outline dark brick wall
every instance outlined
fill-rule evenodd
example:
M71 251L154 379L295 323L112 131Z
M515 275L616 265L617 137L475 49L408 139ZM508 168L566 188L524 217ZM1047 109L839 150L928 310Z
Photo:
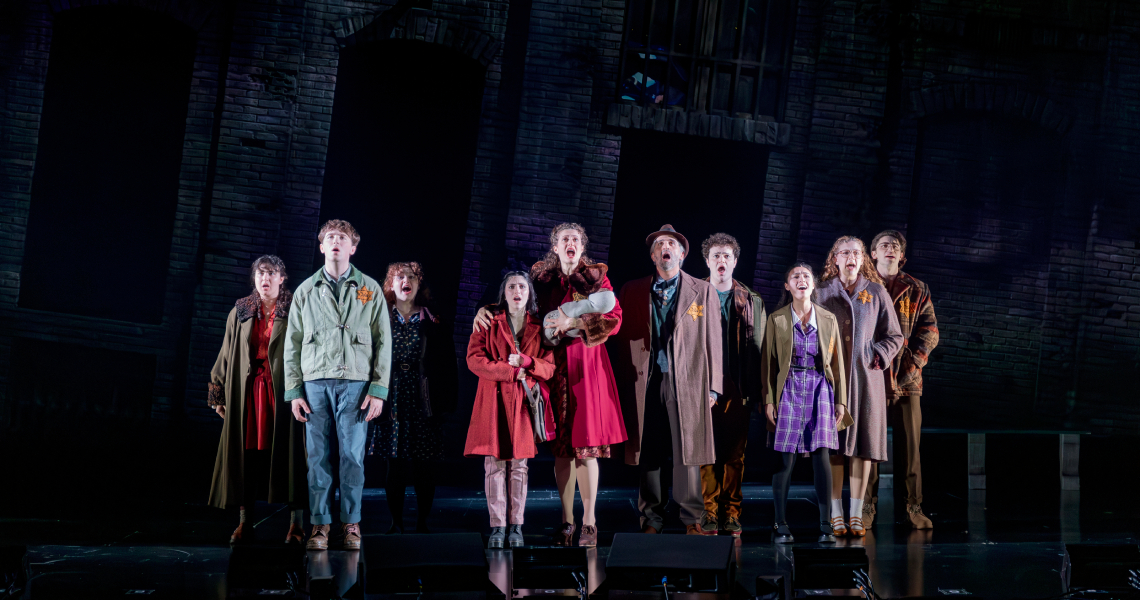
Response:
M1128 383L1140 374L1140 203L1139 198L1140 82L1140 8L1128 3L916 0L797 0L791 71L779 120L791 135L769 152L754 283L770 304L777 302L784 267L798 257L820 264L835 235L899 228L912 238L910 271L930 281L944 341L927 370L928 406L934 415L983 410L996 421L1068 423L1113 433L1140 431L1140 403ZM203 389L228 309L246 290L246 267L259 253L276 252L291 266L295 284L315 263L315 239L328 137L331 121L339 48L380 37L392 1L266 0L131 3L182 19L198 32L163 320L159 326L137 325L18 309L19 279L53 16L82 2L27 0L0 4L0 430L11 410L10 353L15 337L29 337L157 355L153 422L209 422ZM594 258L607 259L623 129L604 125L615 87L624 8L623 0L435 2L430 10L413 10L392 24L392 36L443 45L487 65L455 332L460 348L472 314L509 260L529 264L545 253L549 226L564 219L585 223ZM1053 144L1055 158L1031 164L1017 144L993 147L994 127ZM1050 195L1033 191L1034 168L1047 164L1055 184ZM1019 180L994 167L1002 160L1023 170ZM683 222L684 215L662 215L662 221Z

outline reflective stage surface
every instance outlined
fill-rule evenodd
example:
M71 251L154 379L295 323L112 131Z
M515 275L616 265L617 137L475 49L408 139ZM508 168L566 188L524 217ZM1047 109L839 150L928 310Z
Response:
M31 577L23 587L28 598L105 597L139 594L174 598L301 597L296 591L308 590L314 598L363 597L359 582L365 553L337 551L304 553L280 543L288 526L286 510L264 505L257 527L258 543L232 551L225 543L232 525L221 511L184 503L166 514L148 514L104 520L4 519L3 544L27 546L26 568ZM1137 543L1138 504L1127 499L1073 491L1031 494L1020 489L958 493L943 492L928 498L924 505L936 528L918 532L905 523L889 495L880 500L878 518L867 538L840 540L839 547L864 546L873 583L881 597L936 595L962 590L985 598L1045 598L1062 593L1060 574L1065 543L1089 542ZM815 547L816 504L810 486L794 485L788 513L798 543L778 547L769 542L773 503L767 486L747 485L742 517L746 532L735 547L737 597L753 596L758 576L789 575L794 550ZM599 547L588 552L590 589L602 583L614 533L637 531L636 490L629 488L603 489L598 499ZM430 520L434 533L487 532L485 503L481 491L440 487ZM560 503L553 488L530 489L524 529L528 545L546 546L559 521ZM364 545L376 544L390 523L383 491L368 489L365 500ZM505 594L510 594L511 552L487 551L490 581ZM667 526L666 535L684 531L675 519Z

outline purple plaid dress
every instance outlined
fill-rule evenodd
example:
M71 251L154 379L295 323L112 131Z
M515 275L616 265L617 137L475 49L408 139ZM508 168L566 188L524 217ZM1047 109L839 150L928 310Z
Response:
M778 408L777 419L777 431L770 438L770 446L777 452L800 453L811 452L821 448L838 449L838 440L834 412L834 394L832 386L821 370L817 369L818 337L816 328L797 321L793 327L793 343L790 369Z

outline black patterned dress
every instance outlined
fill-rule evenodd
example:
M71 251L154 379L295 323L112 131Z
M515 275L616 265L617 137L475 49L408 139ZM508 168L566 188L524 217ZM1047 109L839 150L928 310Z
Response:
M426 416L421 399L420 365L421 345L421 316L418 312L405 320L398 310L392 310L391 325L393 342L391 375L389 385L389 401L383 414L375 420L371 429L368 450L368 455L411 460L443 460L442 425Z

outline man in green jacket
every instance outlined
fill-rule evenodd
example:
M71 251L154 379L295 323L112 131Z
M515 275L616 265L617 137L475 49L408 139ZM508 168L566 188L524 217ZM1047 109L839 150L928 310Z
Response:
M291 403L295 419L305 423L310 507L314 528L306 547L311 550L327 550L331 517L332 477L330 459L330 438L334 425L340 449L340 518L343 529L343 549L354 550L361 548L360 520L364 477L363 464L368 421L379 416L387 395L392 351L389 311L379 283L354 268L349 262L361 238L346 220L330 220L319 231L320 252L325 256L325 266L301 284L294 293L285 342L285 400Z

